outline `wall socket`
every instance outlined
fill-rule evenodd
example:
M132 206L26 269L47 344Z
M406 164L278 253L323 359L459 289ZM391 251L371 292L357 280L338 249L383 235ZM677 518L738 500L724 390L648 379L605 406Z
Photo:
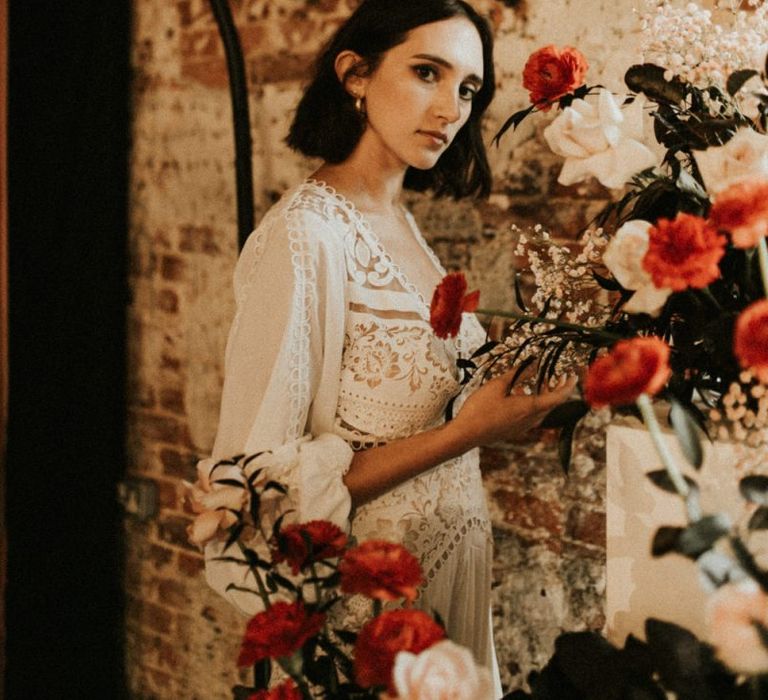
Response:
M118 482L117 491L118 502L123 506L125 514L133 516L142 521L148 520L156 516L158 512L158 490L156 482L150 479L131 477Z

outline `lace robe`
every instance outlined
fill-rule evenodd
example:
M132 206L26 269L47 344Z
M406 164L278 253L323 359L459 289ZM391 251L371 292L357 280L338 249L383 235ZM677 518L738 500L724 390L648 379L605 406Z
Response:
M455 361L459 352L466 354L483 342L484 333L474 317L466 316L456 342L437 339L430 330L428 304L381 245L377 236L353 204L323 184L309 179L288 193L273 207L246 244L234 273L238 308L227 345L225 381L219 429L213 453L215 458L276 448L298 440L300 456L297 462L298 519L326 518L350 528L358 540L383 539L402 543L420 558L426 581L416 604L427 611L440 613L451 639L472 649L479 662L495 670L490 615L492 540L476 449L408 480L350 513L350 498L341 480L356 450L408 436L441 424L447 400L459 390ZM241 592L223 592L228 582L249 585L238 566L210 560L220 552L216 544L207 546L207 575L210 584L246 613L253 613L254 600ZM352 599L343 610L344 622L358 627L371 612L368 601ZM441 275L445 273L408 213L410 229Z

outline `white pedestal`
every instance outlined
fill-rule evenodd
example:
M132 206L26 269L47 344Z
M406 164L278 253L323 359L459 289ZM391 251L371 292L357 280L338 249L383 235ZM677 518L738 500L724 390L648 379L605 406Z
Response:
M684 508L681 499L658 488L644 474L663 468L645 427L609 426L607 437L607 631L610 642L622 646L628 633L644 639L644 620L653 617L682 625L699 636L704 635L704 606L706 598L695 562L675 553L653 558L651 551L653 536L660 526L681 526L685 524ZM738 492L738 480L735 470L736 455L733 446L723 443L705 444L705 461L699 473L688 465L680 452L674 435L667 433L665 437L684 472L700 485L703 514L724 512L734 520L743 513L744 503Z

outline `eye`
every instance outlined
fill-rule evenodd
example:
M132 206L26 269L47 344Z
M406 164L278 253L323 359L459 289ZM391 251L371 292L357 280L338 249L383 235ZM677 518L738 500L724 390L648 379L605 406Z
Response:
M478 92L477 88L470 84L465 84L459 87L459 95L460 99L467 101L472 101L476 96Z
M413 67L415 74L422 80L426 82L435 82L438 77L438 71L436 67L430 64L420 64Z

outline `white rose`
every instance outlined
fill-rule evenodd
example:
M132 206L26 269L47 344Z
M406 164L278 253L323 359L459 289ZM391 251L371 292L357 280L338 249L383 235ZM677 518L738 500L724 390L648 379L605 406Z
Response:
M634 174L655 164L657 159L648 147L642 143L644 130L643 119L644 100L639 97L624 109L608 90L600 89L597 105L592 104L583 99L576 99L544 131L544 136L552 151L567 158L557 181L568 186L594 175L607 188L622 188Z
M648 248L650 223L642 220L631 220L622 225L616 232L603 254L603 262L617 280L625 289L636 291L624 306L624 310L630 313L644 313L654 316L658 314L672 291L668 288L658 288L654 286L651 276L641 265Z
M762 642L754 624L768 625L768 596L751 578L737 583L727 584L718 589L710 598L707 605L707 624L709 631L709 641L716 650L718 658L727 666L736 672L748 674L760 674L768 672L768 651Z
M470 651L449 640L444 640L415 655L409 652L401 652L397 654L393 670L393 678L399 700L493 700L493 685L488 670L477 665Z
M704 151L695 151L695 159L709 194L715 195L734 183L751 178L768 178L768 135L762 135L748 127L741 127L725 145L716 147L711 147Z

